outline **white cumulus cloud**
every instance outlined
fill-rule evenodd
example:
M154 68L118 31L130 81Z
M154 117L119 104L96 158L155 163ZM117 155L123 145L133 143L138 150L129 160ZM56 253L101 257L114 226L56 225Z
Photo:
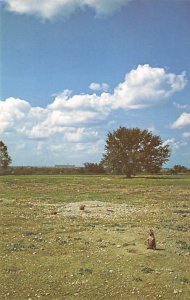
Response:
M25 101L20 99L16 99L11 97L11 98L6 99L6 101L0 101L0 132L6 131L13 130L14 127L16 123L20 123L26 116L30 110L31 108L29 103Z
M5 138L12 145L13 157L20 156L20 163L25 163L22 159L26 154L29 161L37 162L37 160L44 164L58 160L62 152L79 162L80 156L86 157L86 162L91 154L95 160L103 149L103 139L101 135L101 128L105 127L105 122L110 122L109 118L114 111L118 109L126 110L146 108L165 103L170 95L183 89L187 82L184 73L177 75L172 73L168 73L162 68L154 68L148 65L140 65L135 69L126 74L124 81L118 84L115 88L112 93L105 92L89 94L75 95L70 91L66 90L62 93L56 95L53 101L45 107L35 107L25 100L17 99L12 97L0 102L0 130L1 138ZM190 114L184 113L175 123L174 127L190 124ZM174 148L180 147L179 143L173 140L171 142ZM17 145L25 145L19 149ZM40 156L36 159L35 152Z
M116 88L114 92L114 97L116 100L114 106L116 107L129 108L131 109L148 107L159 103L166 99L174 93L183 89L187 83L185 72L179 75L172 73L168 73L162 68L153 68L147 64L145 65L140 65L134 70L126 74L124 82L119 84Z
M70 15L79 9L83 9L88 8L92 9L99 15L104 14L102 15L112 14L123 6L127 4L130 0L39 0L6 0L5 2L8 10L14 12L21 14L30 14L39 16L46 19L51 19L59 15L67 16Z
M118 109L137 109L154 106L159 104L165 102L168 97L174 93L184 88L186 84L185 73L178 75L171 73L166 73L163 68L154 68L148 65L139 65L136 69L131 71L125 76L125 80L116 86L113 93L109 93L103 92L99 95L95 94L72 95L72 91L66 90L55 97L54 101L45 108L39 107L32 107L27 101L13 98L9 98L4 101L0 101L0 133L4 132L13 131L19 134L27 137L31 139L45 139L57 134L63 134L68 141L68 134L65 132L68 131L72 140L78 140L83 137L87 137L88 133L83 128L106 120L112 111ZM183 113L177 121L173 125L174 128L190 124L190 114ZM67 129L73 127L83 129L75 133ZM96 135L90 131L92 137Z
M179 117L172 125L171 127L174 128L182 128L186 126L190 125L190 113L183 112Z
M109 85L106 83L101 83L103 84L98 83L94 83L94 82L90 84L89 87L91 90L96 91L102 91L107 92L109 89Z

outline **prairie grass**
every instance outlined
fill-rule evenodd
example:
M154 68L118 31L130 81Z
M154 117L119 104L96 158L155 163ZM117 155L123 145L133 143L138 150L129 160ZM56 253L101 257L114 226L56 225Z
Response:
M105 299L109 300L144 299L190 299L190 225L190 176L181 176L139 177L128 179L121 176L63 176L0 176L0 212L1 232L0 299L17 300L42 299L46 300L81 299L95 300ZM147 235L150 228L155 231L157 246L155 251L147 250L146 243ZM79 210L80 203L86 205L84 212Z

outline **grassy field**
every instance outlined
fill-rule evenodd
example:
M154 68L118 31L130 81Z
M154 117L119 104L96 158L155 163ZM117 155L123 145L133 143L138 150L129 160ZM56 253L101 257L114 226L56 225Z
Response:
M0 181L0 212L1 232L0 299L21 300L45 299L49 300L78 299L98 300L103 299L111 300L146 299L190 299L190 176L145 177L129 179L119 176L1 176ZM150 227L155 231L158 249L155 251L146 249L146 241ZM86 205L84 212L79 209L80 203Z

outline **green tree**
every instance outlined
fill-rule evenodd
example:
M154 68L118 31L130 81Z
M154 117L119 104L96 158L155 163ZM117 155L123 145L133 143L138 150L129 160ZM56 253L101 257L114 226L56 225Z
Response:
M105 152L102 159L102 163L106 169L112 172L126 174L127 177L130 177L140 171L147 171L151 173L157 173L165 162L168 161L170 154L169 145L164 145L159 135L154 135L147 130L141 130L138 128L133 128L129 129L124 127L121 127L115 131L108 133L105 148Z
M6 169L8 166L12 161L10 156L9 156L7 147L1 140L0 142L0 168L2 168Z
M180 165L173 165L175 166L171 169L171 173L174 174L183 173L187 173L188 172L188 168L184 167L186 166Z

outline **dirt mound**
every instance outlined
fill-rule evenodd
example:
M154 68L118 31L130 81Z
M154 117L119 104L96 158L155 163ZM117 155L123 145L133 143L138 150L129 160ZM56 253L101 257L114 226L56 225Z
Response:
M83 203L79 202L75 202L61 205L60 204L56 206L55 205L51 207L52 211L56 209L58 216L75 217L89 218L104 219L109 219L124 218L130 213L137 212L137 208L124 204L115 204L107 202L95 201L84 201ZM85 205L85 209L84 210L80 210L80 205Z

